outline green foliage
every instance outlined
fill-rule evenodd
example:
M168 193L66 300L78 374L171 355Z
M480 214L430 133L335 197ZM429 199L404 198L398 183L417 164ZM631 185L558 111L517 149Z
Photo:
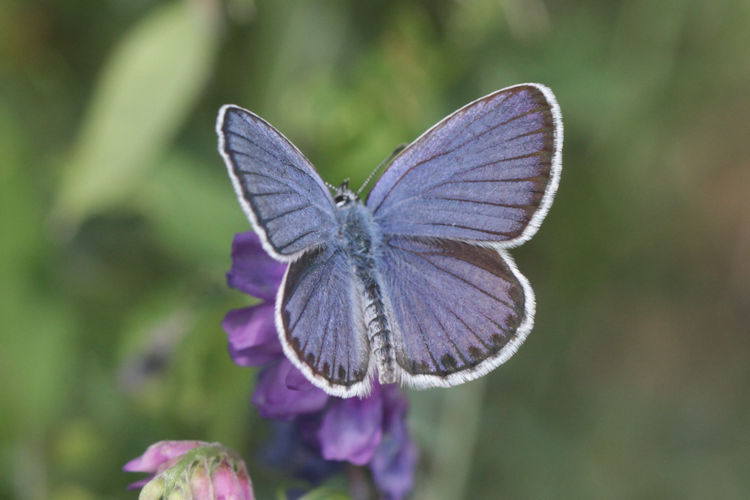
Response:
M312 490L300 497L299 500L350 500L351 497L345 493L343 491L326 487L320 487ZM280 500L285 500L287 497L284 491L276 497Z
M164 150L194 105L212 69L217 38L215 22L202 10L187 2L173 2L157 9L126 34L112 53L96 85L69 162L63 170L58 193L57 211L62 223L77 225L89 215L121 203L141 179L144 170L159 152Z
M214 123L219 105L232 102L256 111L282 130L334 185L348 176L355 187L395 148L466 102L498 88L530 80L549 84L560 100L566 129L563 176L558 196L537 237L512 253L538 293L537 322L527 342L507 365L465 388L412 392L412 426L421 447L421 465L415 498L748 498L750 375L747 364L750 299L750 143L746 140L750 113L750 8L748 2L511 0L349 2L269 0L113 0L108 2L7 0L0 16L0 338L0 498L39 499L135 498L120 466L162 438L220 441L244 455L259 498L272 498L289 479L269 469L257 456L270 430L248 403L256 372L231 364L220 322L225 311L248 304L246 298L224 286L232 234L249 229L216 150ZM346 498L326 484L310 498Z

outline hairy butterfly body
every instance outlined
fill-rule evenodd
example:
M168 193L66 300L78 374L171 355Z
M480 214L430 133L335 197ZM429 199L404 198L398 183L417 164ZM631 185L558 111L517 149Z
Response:
M222 106L217 122L218 145L241 203L270 256L289 264L276 301L276 324L285 354L316 385L331 394L344 397L366 394L375 375L381 383L397 382L417 387L451 386L480 377L510 358L532 328L535 309L533 291L505 249L521 244L534 234L549 208L559 182L561 168L562 124L558 106L551 90L540 84L523 84L497 91L465 106L435 125L397 155L364 202L343 183L334 198L306 157L278 131L255 114L234 105Z

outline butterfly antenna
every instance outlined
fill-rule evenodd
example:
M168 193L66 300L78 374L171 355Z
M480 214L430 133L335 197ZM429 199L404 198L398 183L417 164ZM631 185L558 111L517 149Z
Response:
M405 149L408 144L407 143L403 143L393 150L393 152L374 169L367 178L362 185L357 191L356 194L359 195L362 191L372 179L380 170L389 165L398 154Z
M335 191L337 190L337 187L324 180L323 181L324 183L330 190Z

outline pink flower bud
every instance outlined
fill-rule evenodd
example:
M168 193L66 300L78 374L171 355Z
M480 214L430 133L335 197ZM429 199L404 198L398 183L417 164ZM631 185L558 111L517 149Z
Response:
M147 480L134 483L131 487L142 487L139 500L159 500L163 498L173 500L254 500L251 482L244 463L236 453L218 443L209 443L197 441L163 441L150 446L144 454L125 465L124 471L148 472L152 474Z

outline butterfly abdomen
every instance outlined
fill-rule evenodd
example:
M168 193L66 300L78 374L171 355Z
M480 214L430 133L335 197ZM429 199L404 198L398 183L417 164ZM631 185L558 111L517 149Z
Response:
M380 244L380 237L370 212L358 201L354 201L339 207L340 225L339 241L348 256L363 293L363 313L362 318L366 329L371 351L377 365L380 384L396 383L393 340L375 264L375 256Z
M380 383L384 384L396 382L394 363L393 339L386 314L380 286L375 279L374 265L366 268L357 269L357 275L364 284L365 298L364 303L365 307L363 318L367 328L367 333L371 350L377 363Z

